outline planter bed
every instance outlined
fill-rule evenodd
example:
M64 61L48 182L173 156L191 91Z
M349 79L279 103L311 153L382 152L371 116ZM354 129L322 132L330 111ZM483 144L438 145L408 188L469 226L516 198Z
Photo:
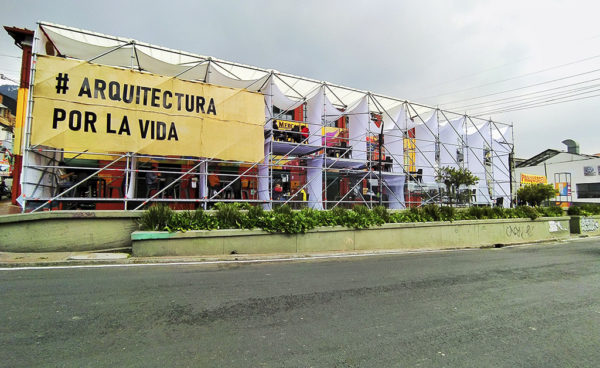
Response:
M571 216L570 223L570 231L574 234L589 235L593 236L600 235L600 218L599 214L594 216Z
M297 253L331 251L349 251L391 249L441 249L492 246L498 244L514 244L562 239L570 236L569 217L530 219L475 220L447 222L394 223L361 230L339 227L320 227L303 234L288 235L284 234L273 234L260 230L220 230L177 232L173 233L165 232L138 231L131 234L134 256L196 256L233 254Z
M0 251L7 252L45 252L68 251L93 251L127 247L131 247L131 233L138 228L137 221L141 215L142 211L57 211L0 216Z

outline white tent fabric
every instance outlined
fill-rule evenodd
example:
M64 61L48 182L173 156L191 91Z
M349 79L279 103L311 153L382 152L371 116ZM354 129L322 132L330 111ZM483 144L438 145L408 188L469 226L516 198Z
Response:
M49 39L52 41L45 44L40 44L38 48L39 52L45 52L50 55L56 55L57 53L53 48L53 44L57 51L62 55L83 60L89 60L95 58L94 62L113 66L126 67L137 67L137 63L134 56L132 46L124 46L131 41L123 42L85 35L80 35L79 39L74 39L75 33L71 32L65 32L60 29L44 27L44 36L41 43ZM99 58L97 57L114 49L122 45L123 47Z
M403 103L399 103L399 104L387 110L382 113L382 122L384 126L384 132L390 130L395 130L406 131L406 118L402 119L402 121L399 121L398 118L401 111L406 114Z
M136 59L141 70L147 71L163 75L172 76L177 76L181 79L204 81L207 74L208 62L200 60L197 61L188 65L182 65L172 64L158 59L145 52L153 52L150 48L142 52L141 47L136 47Z
M351 109L352 106L363 97L367 94L361 91L350 89L338 87L327 83L327 89L330 91L326 94L331 95L330 100L335 103L339 103L347 107L347 110Z
M294 98L301 98L310 96L315 93L322 88L322 83L292 76L286 75L278 74L275 82L283 93L287 96Z
M269 141L265 141L264 151L265 155L264 161L258 165L258 199L263 202L263 208L267 210L271 208L270 199L271 198L269 188L269 167L270 145L271 139L267 140Z
M264 130L272 130L272 124L270 120L273 116L273 90L275 89L273 86L273 78L269 78L271 79L266 83L261 92L263 93L265 102L265 121Z
M491 202L486 176L485 156L486 148L488 148L489 137L486 137L482 132L487 132L489 136L489 124L485 123L482 127L481 131L476 131L467 135L467 167L471 173L479 178L478 182L476 185L476 197L475 202L478 204L490 204Z
M335 121L339 119L344 113L343 111L335 107L330 100L327 95L326 88L323 88L324 96L323 119L326 123L330 123Z
M131 168L135 168L129 173L129 178L128 187L126 193L126 198L135 198L136 189L137 185L137 157L133 156L131 160L130 165Z
M322 145L322 126L323 106L325 97L321 88L314 96L307 101L307 123L309 130L309 134L308 143L312 145Z
M276 83L275 84L272 77L269 84L267 82L271 89L269 92L271 95L273 105L282 111L287 111L294 110L305 102L305 99L299 99L294 100L290 98L283 94L279 88Z
M404 187L405 181L406 176L389 176L384 178L384 182L391 191L391 193L388 193L389 209L404 209L405 207Z
M58 152L47 152L40 154L35 151L30 151L28 154L29 165L25 166L21 177L22 195L28 200L39 198L48 198L52 197L58 193L58 169L37 169L33 166L53 166L63 159L62 153ZM70 197L74 196L72 191L65 196ZM43 170L47 170L50 174L45 176ZM41 145L38 150L49 148Z
M422 182L427 183L434 183L436 175L435 173L436 167L436 144L438 124L437 111L435 111L432 115L424 124L420 124L415 127L415 147L416 145L415 159L416 169L422 171Z
M463 145L465 133L465 117L461 117L450 121L439 129L440 155L440 167L449 167L458 168L461 163L459 159L459 153L463 151Z
M208 162L204 162L200 164L199 171L199 178L198 187L199 197L202 198L207 198L208 194Z
M250 91L259 91L264 85L269 77L269 74L265 74L259 78L246 80L236 78L236 75L231 72L227 74L227 70L223 68L218 64L214 62L210 62L208 69L208 74L206 82L212 84L231 87L235 88L246 89Z
M368 100L366 95L355 108L349 112L348 132L349 140L349 146L352 147L352 159L356 160L365 161L367 160L367 130L370 118L368 107Z
M308 160L307 177L307 184L308 204L310 208L318 210L323 210L322 192L323 194L323 176L322 178L323 156L318 156L318 157Z
M512 140L513 135L512 134L512 127L510 126L503 126L499 127L495 124L492 124L491 127L492 135L492 139L496 140L500 142L506 143L510 145L513 143Z
M511 149L509 144L498 141L494 139L492 142L492 167L494 180L493 185L493 194L495 199L503 198L502 203L504 208L510 207L511 198L510 167L510 155Z
M406 113L402 105L394 118L394 119L390 121L393 128L386 131L384 146L387 154L391 156L392 160L392 172L397 173L404 173L404 131L400 128L406 124Z

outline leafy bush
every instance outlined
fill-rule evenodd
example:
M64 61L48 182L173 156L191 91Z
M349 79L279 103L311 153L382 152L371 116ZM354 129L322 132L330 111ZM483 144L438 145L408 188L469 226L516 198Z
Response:
M483 213L482 207L473 206L466 209L465 213L467 217L467 219L484 219L484 211Z
M248 210L244 218L243 224L243 228L249 229L262 228L264 223L265 212L261 206L257 205L258 206L251 206Z
M565 215L561 207L555 206L550 206L548 207L540 207L536 208L537 210L542 216L547 217L557 217Z
M586 216L599 215L600 213L600 205L596 204L584 204L582 205L574 205L569 208L567 212L569 215L576 216Z
M526 206L519 206L514 209L514 212L518 218L529 218L533 220L539 217L539 213L537 211L534 207Z
M372 214L377 220L382 222L383 223L389 223L390 221L390 214L387 209L383 206L379 205L380 206L375 206L372 210Z
M440 211L441 219L444 221L452 221L456 219L456 216L457 212L455 208L451 206L442 206L440 207Z
M194 211L173 212L165 227L166 230L171 232L178 231L184 232L188 230L212 230L218 228L218 222L217 218L208 214L201 208Z
M174 213L171 208L164 204L155 204L145 211L140 218L139 222L139 226L141 230L150 231L162 231L166 229L168 221L170 220Z
M304 233L320 225L320 214L315 210L306 208L298 212L293 212L289 206L285 205L275 210L269 212L265 212L263 218L263 230L273 233L277 233L278 232L290 234Z
M442 218L442 214L440 208L440 206L433 204L430 204L423 206L420 211L422 216L427 220L425 221L440 221Z
M226 203L220 202L215 205L216 211L215 216L218 221L218 227L222 229L233 229L242 228L244 223L244 219L242 214L240 210L240 204L236 203Z
M291 234L304 233L319 226L342 226L358 229L365 229L385 223L395 223L484 219L517 218L527 218L534 219L541 216L561 216L563 212L560 207L538 207L520 206L513 209L506 209L499 207L472 207L458 210L453 207L444 206L442 207L432 204L417 208L391 212L381 205L371 209L362 205L356 205L351 211L338 206L329 211L319 211L308 208L295 212L287 205L279 206L272 211L265 211L259 206L251 206L235 203L217 203L214 216L202 210L175 212L163 204L154 205L142 215L139 222L141 230L160 230L175 231L249 228L250 229L259 228L272 233L284 233ZM581 208L572 207L571 213L600 213L600 206L581 207ZM247 211L241 210L248 207Z
M532 206L540 206L542 202L556 196L556 189L550 184L533 184L531 185L526 185L519 188L517 192L517 196L519 200L523 201Z

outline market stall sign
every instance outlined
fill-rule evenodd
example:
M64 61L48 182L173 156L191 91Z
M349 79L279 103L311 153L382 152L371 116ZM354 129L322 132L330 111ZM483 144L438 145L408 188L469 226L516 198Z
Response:
M547 180L546 176L540 175L527 174L521 173L521 184L546 184Z

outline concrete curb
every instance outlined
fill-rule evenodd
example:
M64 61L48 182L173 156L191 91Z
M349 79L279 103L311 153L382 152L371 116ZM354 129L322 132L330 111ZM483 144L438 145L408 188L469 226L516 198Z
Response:
M131 257L124 259L89 259L85 260L75 259L68 260L68 255L60 253L56 254L51 254L53 259L39 261L40 254L26 254L32 256L38 256L38 260L24 261L18 260L24 253L0 253L0 264L0 268L8 269L13 268L85 266L162 264L209 263L265 263L275 261L305 261L325 259L394 255L476 250L500 248L492 246L482 246L480 247L451 247L443 249L426 248L412 249L378 250L343 252L344 251L288 254L243 254L212 256L174 256L152 257ZM574 236L558 240L549 240L506 245L501 247L508 247L558 243L580 240L600 239L600 236ZM11 256L12 260L5 260Z

